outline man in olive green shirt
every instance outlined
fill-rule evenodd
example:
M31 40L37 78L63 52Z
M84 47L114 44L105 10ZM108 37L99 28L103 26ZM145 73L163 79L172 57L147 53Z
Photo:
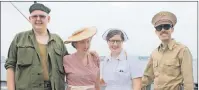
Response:
M153 17L152 22L156 30L157 31L155 31L157 35L162 42L152 53L150 57L149 62L145 70L144 75L142 79L142 84L143 90L145 90L147 85L152 84L150 83L154 82L154 90L183 90L193 90L194 88L193 77L192 60L192 56L187 46L175 41L175 40L171 38L171 34L173 33L175 24L177 23L177 19L175 15L173 13L165 11L163 11L158 13Z
M49 14L51 10L47 7L42 4L36 3L29 8L30 15L29 20L32 25L33 29L28 31L21 32L16 35L11 44L8 53L8 57L5 64L5 68L7 69L7 82L8 90L63 90L65 89L65 85L64 78L65 74L63 68L63 56L68 54L68 53L61 38L59 36L55 34L51 34L47 28L47 27L48 22L49 24L50 18Z

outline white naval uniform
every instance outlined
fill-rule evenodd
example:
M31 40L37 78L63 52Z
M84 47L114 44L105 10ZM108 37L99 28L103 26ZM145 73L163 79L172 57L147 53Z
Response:
M142 65L140 65L138 57L132 56L127 55L125 51L123 49L122 51L118 57L118 58L115 59L111 58L111 56L110 55L105 57L103 61L100 64L100 78L101 78L105 81L106 85L106 86L105 90L132 90L132 80L133 78L142 77L144 69L143 69Z

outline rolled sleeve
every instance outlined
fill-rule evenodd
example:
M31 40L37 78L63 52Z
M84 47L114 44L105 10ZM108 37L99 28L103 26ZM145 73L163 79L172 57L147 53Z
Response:
M11 43L10 47L9 48L8 54L5 65L4 66L6 69L11 68L15 68L16 67L17 57L17 43L16 45L17 38L17 34Z

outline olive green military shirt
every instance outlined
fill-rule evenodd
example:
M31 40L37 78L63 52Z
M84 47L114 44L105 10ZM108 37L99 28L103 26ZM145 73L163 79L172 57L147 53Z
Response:
M163 48L161 44L157 49L156 49L152 52L149 62L145 70L144 75L142 79L142 86L145 87L153 82L154 82L154 90L180 90L181 86L184 87L184 90L193 90L194 88L193 75L192 60L192 56L189 50L186 46L176 42L175 40L172 40L167 46L166 48Z
M17 34L13 40L10 46L8 53L8 57L6 61L5 66L6 69L11 68L13 68L15 73L15 82L16 90L44 90L44 80L41 62L41 57L39 53L39 49L33 30L29 30L29 31L22 32ZM51 82L52 90L64 90L65 86L64 78L65 74L63 68L63 56L68 54L68 53L61 38L57 35L56 34L52 34L48 31L49 36L49 40L46 48L48 57L49 67L49 79Z

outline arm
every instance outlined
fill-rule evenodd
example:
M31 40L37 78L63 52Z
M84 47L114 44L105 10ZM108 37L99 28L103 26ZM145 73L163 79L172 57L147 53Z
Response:
M146 86L147 86L153 82L155 75L154 77L153 66L153 60L151 56L150 57L149 61L144 72L144 74L142 78L142 90L145 90Z
M132 83L133 86L132 87L133 90L141 90L142 86L142 78L144 70L144 66L145 68L143 61L139 61L141 60L136 56L137 57L133 56L131 58L130 56L128 62L130 66L130 71Z
M100 90L100 62L99 58L94 58L96 64L99 69L97 73L97 75L95 87L96 89L94 90Z
M8 57L5 64L5 68L7 69L7 84L8 90L15 90L15 79L14 75L15 77L14 73L16 65L17 59L17 45L16 44L17 36L15 36L15 37L11 44L9 48L8 55Z
M7 84L8 90L15 90L15 81L14 78L15 80L14 76L14 72L13 68L8 68L7 71Z
M69 55L69 54L64 43L62 39L60 38L62 46L62 53L63 63L63 67L65 70L64 63L64 56ZM65 76L65 83L66 81L66 74ZM65 75L66 73L66 71L64 70Z
M94 90L100 90L100 72L98 72L97 75L95 86L96 89Z
M183 80L184 87L184 90L194 90L194 86L193 75L193 71L192 60L192 56L188 48L183 48L185 49L181 50L179 56L180 56L181 66L181 70L184 82Z
M62 53L62 57L66 56L64 55L69 55L69 54L64 43L64 42L59 35L55 34L51 34L55 37L56 37L56 39L61 43L59 43L61 46Z
M104 61L100 61L100 86L106 86L106 84L104 80L102 75L104 74L101 72L103 72L102 69L103 71Z
M143 78L140 77L132 79L133 86L133 90L141 90L142 80L142 79Z
M89 53L93 58L94 61L98 68L100 68L100 58L97 52L95 51L90 51Z

